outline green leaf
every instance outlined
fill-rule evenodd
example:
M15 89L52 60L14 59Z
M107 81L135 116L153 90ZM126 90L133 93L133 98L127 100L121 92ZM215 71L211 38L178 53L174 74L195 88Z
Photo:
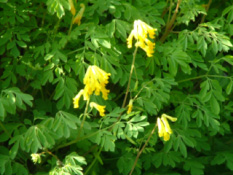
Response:
M226 92L229 96L230 92L231 94L233 83L232 79L227 86L226 91Z
M130 172L132 165L133 167L134 159L134 155L132 153L128 152L129 153L125 152L127 153L123 154L122 155L117 161L117 168L118 168L120 173L127 174Z
M19 142L16 142L11 149L9 153L11 158L11 159L15 159L16 155L17 155L19 146Z
M119 33L121 36L122 40L125 40L127 38L125 26L127 24L123 21L119 20L115 20L116 28L116 29Z
M106 28L107 28L108 33L111 38L113 37L116 29L115 22L115 21L114 19L111 23L107 24Z
M231 65L233 65L233 56L229 55L226 56L222 58L222 59L229 63Z
M210 100L211 108L213 113L214 112L215 114L219 114L220 110L220 107L218 102L214 96L212 96Z
M5 115L5 109L2 102L2 99L0 97L0 118L3 122Z
M109 49L111 48L111 45L109 41L102 39L98 39L98 42L103 46Z
M223 16L230 12L231 10L232 12L233 6L229 6L223 10L222 15Z
M81 123L81 122L77 117L72 114L63 111L59 111L56 115L53 123L53 127L52 127L55 133L56 132L58 136L59 137L63 137L67 138L71 136L70 135L71 131L77 129L77 125L80 125Z
M27 47L27 44L25 42L21 41L16 41L16 42L20 47L25 48Z
M192 175L200 175L204 174L204 166L200 161L193 159L195 160L186 160L184 165L184 169L187 171L189 170L191 174Z
M187 156L187 149L184 143L182 143L184 142L180 140L180 142L179 146L181 154L186 158Z

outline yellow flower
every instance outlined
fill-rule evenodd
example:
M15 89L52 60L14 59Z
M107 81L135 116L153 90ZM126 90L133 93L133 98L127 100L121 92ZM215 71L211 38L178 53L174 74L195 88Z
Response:
M139 47L143 49L146 53L148 57L152 57L152 55L154 52L155 43L154 43L148 39L148 34L149 36L149 38L154 39L155 37L155 32L157 29L152 28L152 27L140 20L135 20L134 23L134 28L131 32L128 38L127 39L127 44L128 48L132 48L133 37L134 38L138 41L135 44L136 47Z
M105 107L107 106L98 105L97 103L93 102L92 103L91 101L90 106L92 109L93 107L97 110L99 111L100 116L103 116L101 117L105 116L104 112L105 114Z
M128 106L127 114L131 113L133 105L133 100L131 99Z
M41 163L41 158L40 154L37 153L33 154L35 153L31 154L32 160L34 164L39 163Z
M111 74L109 73L107 73L98 67L94 65L95 66L89 66L86 73L83 81L85 85L84 92L84 100L89 100L91 94L95 93L95 95L99 95L101 91L102 92L102 96L106 101L108 98L108 94L110 91L105 88L106 84L108 83L108 79Z
M73 25L75 23L79 25L81 24L81 20L84 12L85 10L85 6L82 2L80 5L81 8L78 13L75 17L73 21Z
M158 129L158 133L159 137L163 137L164 139L164 141L168 141L170 138L171 133L172 135L172 131L169 124L167 119L172 120L170 121L174 122L178 119L173 117L172 117L165 114L162 114L161 120L160 118L157 118Z
M71 8L70 10L73 16L76 14L76 9L75 8L72 0L69 0L69 4Z
M79 106L79 101L84 92L83 88L81 91L80 89L80 91L73 99L74 108L78 108Z

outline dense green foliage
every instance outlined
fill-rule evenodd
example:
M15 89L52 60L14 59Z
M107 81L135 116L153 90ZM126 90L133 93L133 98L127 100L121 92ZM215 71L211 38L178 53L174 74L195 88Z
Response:
M233 136L232 132L233 118L233 97L232 93L233 81L233 51L231 42L233 34L233 1L209 0L79 0L74 3L77 13L80 9L80 2L86 6L80 25L72 24L73 18L68 0L12 0L8 2L1 0L0 5L0 145L0 174L12 175L43 174L58 175L107 174L105 175L129 174L135 161L136 165L133 174L154 175L152 174L177 175L189 174L193 175L212 174L233 174ZM85 101L80 100L80 106L77 110L73 108L72 100L83 86L83 79L88 65L96 65L111 74L107 87L110 91L108 100L104 100L101 96L92 95L91 99L106 107L106 116L100 117L96 110L87 109L87 118L82 124L85 108ZM139 48L136 55L135 66L132 76L126 105L122 106L129 79L134 49L127 49L126 39L133 28L133 22L138 19L142 20L154 28L157 28L155 41L156 45L153 57L147 57L145 52ZM158 137L158 129L153 133L153 129L156 124L156 118L160 116L165 113L178 119L175 123L170 123L173 133L167 142ZM133 98L133 111L127 115L127 104ZM135 159L141 149L142 153L137 160Z

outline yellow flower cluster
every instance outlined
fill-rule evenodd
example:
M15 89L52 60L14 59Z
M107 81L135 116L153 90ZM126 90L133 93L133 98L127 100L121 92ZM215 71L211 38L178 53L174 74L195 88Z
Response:
M79 101L82 95L85 101L89 101L90 97L94 92L96 96L97 95L100 95L100 91L102 93L102 97L106 100L108 99L108 94L110 91L106 89L106 85L108 82L109 76L112 74L108 73L107 73L98 67L94 65L95 66L89 66L83 80L83 82L85 85L84 89L80 90L80 91L73 99L74 108L78 108L79 106ZM90 106L92 109L93 107L99 111L100 115L100 116L104 116L105 109L104 111L105 106L102 106L97 104L91 101Z
M148 57L152 57L152 55L154 52L155 43L148 39L148 34L150 39L154 39L155 37L155 31L158 29L153 28L147 24L140 20L135 20L134 23L134 28L131 32L128 38L127 39L127 44L128 48L132 48L133 37L134 38L137 40L135 44L136 47L139 47L143 49L146 53Z
M89 66L86 73L83 81L85 85L84 92L84 100L88 100L90 95L94 93L96 94L94 95L99 95L101 91L102 92L102 96L106 101L108 98L108 96L109 90L105 89L107 88L105 87L108 82L109 76L112 74L108 73L107 73L98 67L96 66Z
M165 114L162 114L161 118L157 118L158 130L159 137L163 137L164 139L164 141L168 141L170 138L171 133L172 135L172 131L169 124L167 119L172 120L170 121L174 122L178 119L173 117L172 117Z
M73 1L74 0L68 0L69 2L69 4L71 8L70 10L73 16L75 16L72 22L74 24L75 23L79 25L81 24L81 20L84 12L85 10L85 6L82 2L80 5L81 8L75 17L76 11L75 7Z

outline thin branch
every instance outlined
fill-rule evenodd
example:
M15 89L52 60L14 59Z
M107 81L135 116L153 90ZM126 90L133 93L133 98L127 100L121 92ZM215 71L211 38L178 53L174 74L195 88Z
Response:
M101 147L98 153L97 154L96 156L95 154L95 158L89 166L85 172L84 175L87 175L91 169L95 164L103 148L104 147Z
M209 1L206 7L206 13L207 13L212 2L212 0L209 0ZM203 23L205 19L206 15L203 15L202 20L201 18L201 23Z
M122 108L124 108L126 104L127 97L129 90L132 76L133 70L135 66L134 67L136 55L138 48L139 47L135 47L135 49L133 55L133 59L131 67L129 79L126 92L122 106Z
M81 134L82 129L84 125L85 119L86 121L88 107L89 103L89 99L86 104L86 107L84 112L84 116L81 124L79 129L77 138L78 140Z
M160 40L162 43L164 42L170 32L173 25L177 16L178 10L180 5L182 1L183 0L178 0L176 8L174 13L170 21L166 26L166 29L163 35Z
M100 132L108 129L113 127L117 122L107 127L100 130L98 130L95 132L85 136L81 137L79 137L69 142L59 146L53 149L53 151L66 147L76 143L87 138L92 137Z
M143 151L147 145L156 128L157 127L157 123L156 123L149 136L145 143L141 149L138 153L132 168L130 174L128 175L132 175L133 172L136 166L138 160Z
M44 153L45 152L53 157L58 161L59 165L64 166L63 162L54 154L46 149L45 149Z
M176 82L179 83L186 82L187 81L194 80L206 77L207 79L207 77L220 78L227 78L231 79L233 77L226 76L216 75L212 75L204 74L206 75L202 75L190 78L178 81Z

